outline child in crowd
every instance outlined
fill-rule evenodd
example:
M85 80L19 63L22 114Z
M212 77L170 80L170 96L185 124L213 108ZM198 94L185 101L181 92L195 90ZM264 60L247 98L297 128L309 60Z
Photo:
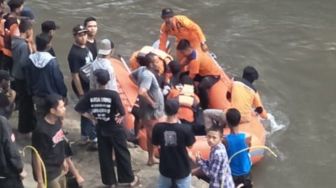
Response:
M37 122L37 126L32 135L32 145L36 148L42 159L44 163L46 168L47 178L47 182L44 183L42 166L41 161L39 161L36 155L33 155L33 164L34 176L38 184L37 188L44 188L46 183L48 188L67 188L66 182L65 175L68 170L68 166L65 159L65 138L60 119L64 118L65 114L65 108L62 96L57 95L53 94L46 96L45 101L45 109L47 110L43 118L39 119Z
M238 126L241 118L240 113L237 109L231 107L226 113L226 119L231 131L231 133L225 137L223 141L226 147L229 158L238 152L247 148L251 145L251 137L243 133L238 133ZM251 188L252 186L250 176L251 167L252 165L248 151L245 151L233 157L230 163L231 172L236 186L241 186L245 188Z
M2 115L6 117L8 119L10 118L13 111L14 111L15 105L16 92L11 88L11 84L10 83L13 79L10 75L8 71L2 70L0 70L0 93L4 94L8 101L8 105L2 108L0 108L0 115Z
M116 91L105 88L110 79L110 75L108 71L103 69L96 69L93 73L96 78L98 89L92 90L85 94L78 103L75 108L75 110L96 123L96 127L98 140L98 149L102 182L109 187L115 187L116 183L122 184L126 184L132 187L137 186L140 182L138 177L133 175L130 152L127 147L126 138L126 133L122 122L125 114L124 108L118 93ZM113 151L116 158L117 173L118 179L116 177L112 155Z
M209 181L209 188L220 188L223 183L225 188L235 188L234 183L232 177L227 155L225 147L222 143L223 133L223 126L221 126L216 122L212 127L207 130L207 141L210 147L211 147L210 156L208 160L203 160L198 152L195 157L191 154L191 159L199 165L199 168L193 170L194 174L203 179L202 177L206 176L204 179Z
M188 125L180 123L180 122L177 116L179 105L177 100L168 99L165 104L165 110L167 117L167 121L155 125L153 130L152 137L152 141L153 145L160 146L160 162L159 167L160 175L158 184L157 188L170 188L175 183L177 188L187 188L191 187L191 169L190 165L187 151L186 147L192 146L195 141L195 139L191 129Z

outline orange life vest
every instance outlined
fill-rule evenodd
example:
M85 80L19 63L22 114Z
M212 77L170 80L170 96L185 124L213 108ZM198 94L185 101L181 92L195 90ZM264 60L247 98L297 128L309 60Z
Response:
M170 94L169 92L168 98L173 98L178 99L179 103L180 103L180 107L177 114L179 119L183 119L191 123L194 122L194 112L193 108L199 101L198 97L194 94L194 86L190 85L184 85L183 88L178 89L176 88L171 89Z

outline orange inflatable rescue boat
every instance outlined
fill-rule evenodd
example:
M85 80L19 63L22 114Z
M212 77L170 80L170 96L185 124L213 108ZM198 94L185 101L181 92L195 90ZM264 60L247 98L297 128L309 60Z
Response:
M112 58L111 61L113 67L114 67L117 79L120 97L124 106L126 112L125 121L125 125L128 130L132 131L134 127L134 118L132 114L131 115L131 110L137 99L138 93L138 88L129 77L130 71L126 62L121 59L116 58ZM256 116L251 119L251 122L240 124L239 127L239 131L244 132L251 135L251 147L260 146L265 146L265 140L266 132L258 117ZM230 107L226 98L226 92L230 85L230 81L224 79L215 84L209 92L209 98L212 99L209 106L213 108L225 110ZM206 158L208 157L210 150L206 140L206 136L196 136L196 141L191 150L193 153L200 152L203 157ZM264 155L264 149L255 149L250 151L251 158L253 163L254 164L262 159ZM146 139L147 141L145 130L141 129L138 134L138 138L139 144L142 149L147 150ZM223 131L225 135L229 133L229 131L227 128Z

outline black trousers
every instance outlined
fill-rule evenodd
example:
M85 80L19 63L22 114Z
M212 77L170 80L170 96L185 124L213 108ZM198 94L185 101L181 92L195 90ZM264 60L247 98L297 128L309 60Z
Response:
M4 55L1 51L0 53L0 68L1 70L5 70L11 72L13 63L12 57L11 57Z
M103 184L108 185L112 185L118 183L116 182L123 183L131 183L134 179L134 175L132 170L131 159L130 153L127 147L126 139L126 134L124 129L122 125L110 125L113 126L121 126L117 127L108 133L103 131L97 127L98 147L99 158L100 164L101 176ZM113 153L115 154L117 171L118 177L117 181L116 176L114 169L114 162L112 158Z
M208 108L209 100L208 95L208 91L220 78L221 77L211 76L205 76L200 79L200 83L198 87L198 94L200 98L200 104L203 110Z
M251 188L253 187L251 179L251 174L249 173L250 174L239 176L232 176L233 178L233 180L235 184L235 186L237 186L242 183L244 184L243 188Z
M14 89L17 93L17 103L19 112L18 123L18 131L21 133L28 133L33 131L36 125L36 120L34 106L32 96L30 96L27 92L26 86L26 82L23 80L15 80L14 83Z
M24 188L24 187L20 178L21 177L12 177L14 178L10 178L0 179L0 187L3 188Z

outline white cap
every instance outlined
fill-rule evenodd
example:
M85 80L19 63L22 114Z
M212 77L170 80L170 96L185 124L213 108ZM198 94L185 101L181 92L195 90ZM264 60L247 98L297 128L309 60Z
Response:
M111 42L109 39L102 39L100 42L98 48L99 46L98 54L103 55L109 55L111 52L112 51Z

